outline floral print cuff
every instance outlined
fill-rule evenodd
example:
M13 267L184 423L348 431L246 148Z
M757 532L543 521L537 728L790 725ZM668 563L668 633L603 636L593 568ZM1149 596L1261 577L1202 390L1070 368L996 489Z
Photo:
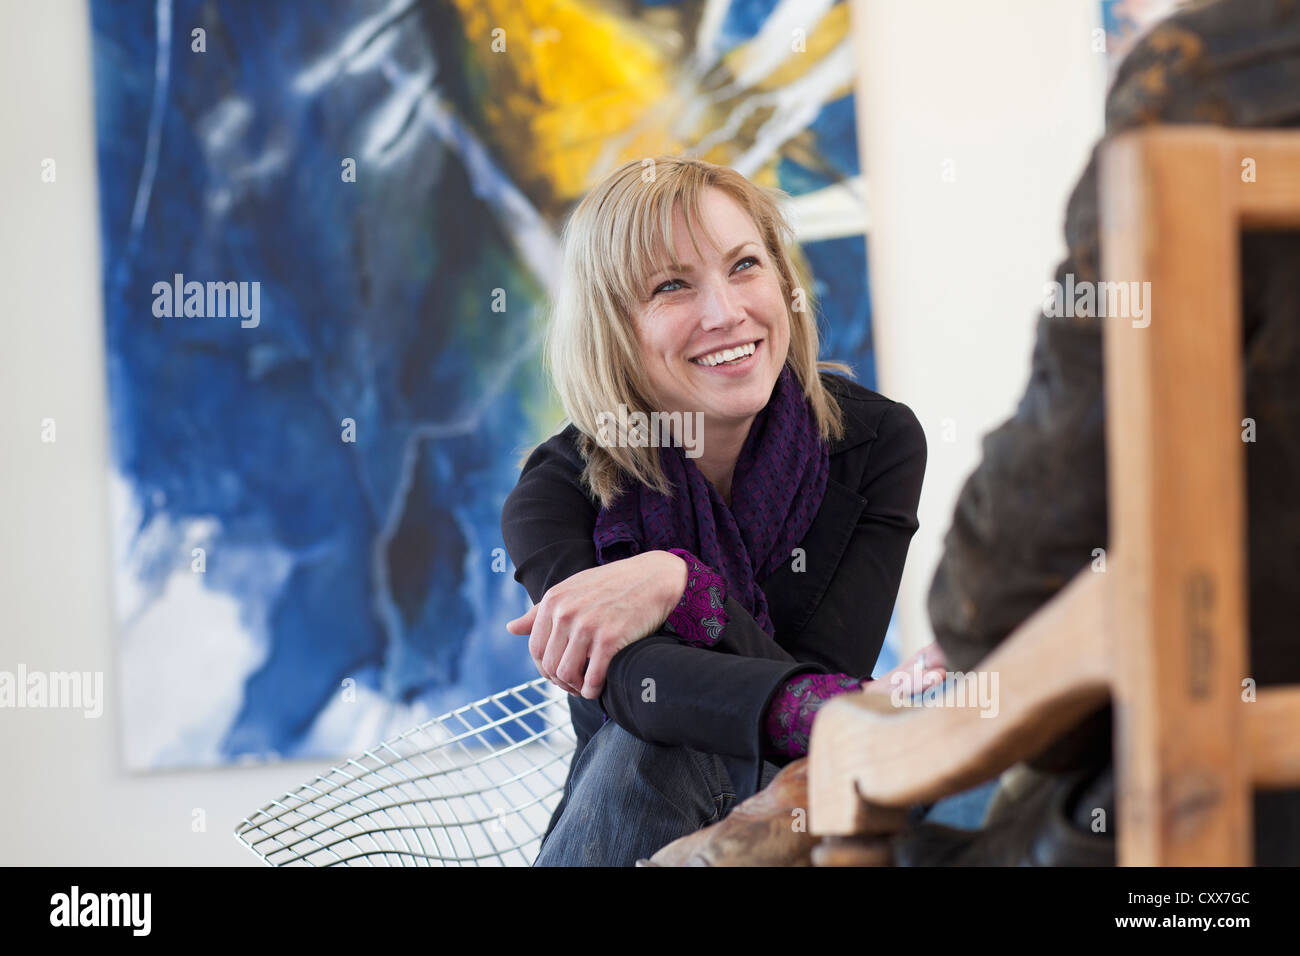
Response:
M663 624L665 628L679 637L684 644L699 647L711 647L717 643L728 620L724 607L726 592L725 579L690 552L682 549L668 549L670 553L682 558L687 564L687 583L679 602Z
M816 713L824 702L838 695L860 690L862 681L844 673L823 674L803 673L788 679L772 700L765 720L768 754L792 758L804 756L808 753L809 738Z

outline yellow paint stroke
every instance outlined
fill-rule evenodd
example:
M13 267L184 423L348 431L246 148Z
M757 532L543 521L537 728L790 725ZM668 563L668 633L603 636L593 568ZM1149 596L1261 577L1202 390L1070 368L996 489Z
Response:
M803 52L796 52L793 48L794 36L790 37L790 50L786 61L756 84L755 89L762 90L777 89L788 85L801 77L849 36L850 28L849 3L839 3L828 11L805 38ZM753 44L747 43L737 46L723 58L735 76L743 73L755 48Z
M791 49L785 61L751 89L708 104L688 131L680 121L706 92L681 86L678 67L689 43L675 28L622 18L595 0L452 0L462 19L467 44L485 82L481 105L497 154L515 182L545 213L556 214L588 190L601 175L622 162L656 155L681 153L698 142L697 135L719 127L744 96L778 89L800 78L849 36L849 3L836 4L809 30L803 53ZM767 112L762 107L747 119L735 138L710 148L701 158L724 165L732 163ZM732 77L740 73L756 51L750 43L730 51L722 62ZM761 185L778 186L776 156L750 176ZM784 152L815 153L815 143L805 135L788 144Z
M537 199L569 200L589 189L588 176L609 145L620 138L670 98L673 52L638 23L621 19L596 5L575 0L453 0L461 15L469 45L489 81L483 109L516 182ZM685 144L666 142L667 122L646 127L617 146L617 161L681 150ZM497 48L504 39L505 52L493 52L495 29Z

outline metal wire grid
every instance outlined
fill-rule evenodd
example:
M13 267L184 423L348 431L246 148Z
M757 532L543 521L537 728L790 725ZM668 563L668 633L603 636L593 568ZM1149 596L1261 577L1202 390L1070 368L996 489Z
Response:
M560 798L576 739L570 723L566 695L543 677L458 708L398 735L261 808L236 827L235 837L270 866L301 865L437 866L530 865L539 850L541 838Z

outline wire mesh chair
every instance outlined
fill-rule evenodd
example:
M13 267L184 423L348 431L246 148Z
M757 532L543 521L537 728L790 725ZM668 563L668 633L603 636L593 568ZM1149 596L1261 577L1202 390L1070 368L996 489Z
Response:
M566 695L547 680L539 677L432 719L351 759L254 812L235 829L236 838L269 865L360 866L529 866L535 858L551 815L559 802L576 739L570 723Z

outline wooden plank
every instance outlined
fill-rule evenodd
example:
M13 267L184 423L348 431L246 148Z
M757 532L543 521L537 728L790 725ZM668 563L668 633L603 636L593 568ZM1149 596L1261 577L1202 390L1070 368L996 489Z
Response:
M1111 142L1102 158L1102 274L1109 282L1151 282L1150 312L1145 326L1113 318L1104 319L1111 569L1115 592L1115 676L1119 862L1123 865L1242 865L1251 863L1251 797L1239 688L1246 671L1245 542L1237 218L1224 160L1231 155L1219 132L1201 127L1133 133Z
M1292 686L1263 688L1259 690L1255 701L1243 703L1245 715L1246 748L1249 753L1252 780L1257 787L1286 789L1300 786L1300 686Z
M1230 185L1231 198L1238 211L1238 221L1246 228L1288 229L1300 225L1300 155L1296 149L1295 132L1283 130L1237 131L1224 135L1225 178Z
M988 657L983 669L999 675L999 720L982 720L976 708L898 708L879 695L851 695L829 702L816 722L809 755L810 829L815 834L881 833L898 824L890 809L940 798L991 778L1012 763L1033 753L1114 692L1120 864L1131 865L1245 865L1253 858L1252 788L1300 786L1300 686L1262 689L1254 703L1240 700L1241 679L1248 676L1239 263L1239 229L1300 227L1300 137L1293 133L1182 126L1133 131L1111 142L1102 155L1102 274L1110 283L1144 283L1144 315L1108 314L1104 319L1110 548L1106 574L1083 573ZM844 844L825 848L826 860L855 861L854 847ZM1254 159L1254 183L1242 177L1242 160Z
M889 696L876 694L842 695L825 704L814 725L809 754L809 831L819 835L863 833L880 808L928 802L991 779L1016 762L1032 756L1107 699L1107 676L1109 672L1107 574L1085 571L990 655L976 672L949 677L966 689L960 698L954 693L945 706L895 707Z

